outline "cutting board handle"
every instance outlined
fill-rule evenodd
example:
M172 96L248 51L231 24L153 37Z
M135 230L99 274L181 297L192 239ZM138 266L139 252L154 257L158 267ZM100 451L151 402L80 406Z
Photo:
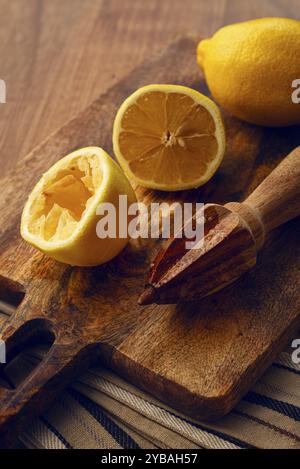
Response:
M300 215L300 147L297 147L283 160L243 203L251 208L256 213L262 224L266 233L294 218Z
M55 340L47 354L44 358L24 381L15 389L0 388L0 448L7 448L12 447L16 438L23 426L22 421L30 417L39 415L78 373L80 367L84 368L88 366L90 361L88 357L87 349L76 343L71 344L67 342L59 335ZM24 343L30 336L30 331L36 333L38 329L42 330L45 327L49 327L48 321L42 318L37 318L25 322L21 325L17 315L15 315L0 336L4 340L8 351Z

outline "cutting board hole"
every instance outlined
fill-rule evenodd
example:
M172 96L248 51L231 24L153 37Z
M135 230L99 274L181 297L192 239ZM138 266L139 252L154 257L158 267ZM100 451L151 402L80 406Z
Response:
M12 314L19 305L20 305L24 298L25 294L25 290L22 285L0 275L0 312L8 316Z
M7 363L0 365L0 386L6 389L16 389L32 374L35 369L47 355L51 348L55 340L55 336L50 330L42 330L44 331L39 331L33 336L30 339L26 344L23 344L22 349L15 349L13 355L9 357Z
M25 291L22 285L0 275L0 326L5 323L8 318L14 313L23 300L25 295ZM2 364L1 362L0 367L0 387L8 389L12 389L15 387L13 381L11 380L10 373L7 373L7 368L10 363ZM1 361L2 359L2 349L1 351ZM15 357L11 360L14 361Z

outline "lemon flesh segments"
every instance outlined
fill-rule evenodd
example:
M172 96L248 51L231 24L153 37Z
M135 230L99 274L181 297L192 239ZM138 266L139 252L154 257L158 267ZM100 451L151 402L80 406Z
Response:
M217 169L223 157L225 145L225 137L221 114L218 108L209 98L194 90L179 85L150 85L138 90L125 100L117 114L114 126L114 151L125 172L139 184L147 187L165 190L179 190L197 187L207 182Z
M74 160L70 166L60 170L51 178L45 182L42 192L38 194L31 206L30 215L29 230L33 235L38 236L47 241L54 242L70 238L74 232L85 211L88 207L101 183L103 176L102 172L96 157L92 155L88 160L84 155Z

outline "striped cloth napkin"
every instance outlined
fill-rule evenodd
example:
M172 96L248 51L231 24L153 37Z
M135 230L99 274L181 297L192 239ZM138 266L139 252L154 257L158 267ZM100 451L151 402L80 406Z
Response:
M21 444L31 448L56 449L88 448L92 449L131 449L138 448L209 449L272 448L300 448L300 365L293 363L291 356L293 349L289 348L280 354L277 360L229 415L214 423L207 423L194 420L171 408L100 366L90 370L83 375L58 398L47 412L34 421L20 437ZM45 351L40 346L23 353L7 367L6 375L15 386L32 370Z

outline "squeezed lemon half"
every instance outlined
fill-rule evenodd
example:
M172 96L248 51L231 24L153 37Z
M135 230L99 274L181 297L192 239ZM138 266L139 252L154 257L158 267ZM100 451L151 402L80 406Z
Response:
M102 203L112 203L116 210L116 220L119 220L119 195L127 195L129 204L136 201L135 194L129 182L119 166L104 150L98 147L87 147L76 151L64 157L55 164L44 174L31 193L23 210L21 222L21 236L32 245L49 256L63 263L80 266L90 266L102 264L116 256L127 244L129 238L98 238L96 230L96 226L99 219L96 213L97 206Z
M118 111L115 119L113 133L113 143L115 155L128 177L144 187L169 191L181 190L199 187L208 181L213 175L219 166L223 158L225 150L225 134L221 114L216 104L210 99L197 91L183 86L173 85L149 85L139 89L125 100Z

